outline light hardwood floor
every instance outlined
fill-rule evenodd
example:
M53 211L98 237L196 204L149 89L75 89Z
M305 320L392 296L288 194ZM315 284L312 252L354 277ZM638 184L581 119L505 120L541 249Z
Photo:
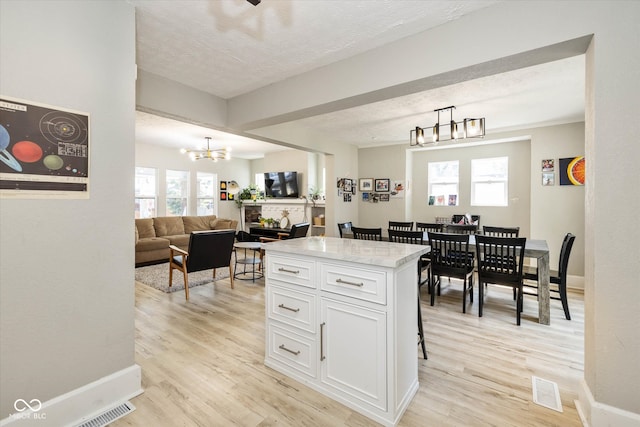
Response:
M189 302L185 301L184 292L167 294L136 282L136 361L142 368L142 382L145 393L131 400L137 410L116 422L111 426L376 426L374 422L336 402L264 366L264 281L235 281L235 289L231 290L227 279L214 284L191 288ZM423 360L417 347L420 389L400 422L400 426L581 426L574 402L583 372L583 345L584 309L582 295L573 293L569 296L572 321L565 321L560 301L552 301L551 327L537 324L537 304L534 297L525 297L522 327L515 326L515 305L510 291L490 285L482 319L477 316L477 300L466 314L462 314L460 286L454 280L443 290L434 307L429 306L426 288L422 292L423 317L429 360ZM560 413L532 403L531 375L557 382L559 387L564 412Z

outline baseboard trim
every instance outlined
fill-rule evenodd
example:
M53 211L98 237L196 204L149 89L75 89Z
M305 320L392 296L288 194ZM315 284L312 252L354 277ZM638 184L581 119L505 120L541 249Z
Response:
M579 291L584 292L584 276L579 276L567 275L567 288L575 291Z
M0 421L0 427L17 427L76 426L90 419L94 416L142 393L141 382L141 369L139 365L135 364L131 366L64 394L42 403L38 411L29 410L14 414Z
M598 402L594 398L585 380L583 378L580 383L579 398L576 405L584 426L587 427L613 426L620 427L640 427L640 414L638 414Z

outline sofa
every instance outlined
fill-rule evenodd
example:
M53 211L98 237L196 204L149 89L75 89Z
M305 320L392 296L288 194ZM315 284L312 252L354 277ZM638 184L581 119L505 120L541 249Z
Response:
M137 266L169 261L169 245L174 245L184 250L188 250L190 234L193 231L228 229L236 230L238 224L237 220L219 218L215 215L208 215L204 216L178 216L135 219L135 265Z

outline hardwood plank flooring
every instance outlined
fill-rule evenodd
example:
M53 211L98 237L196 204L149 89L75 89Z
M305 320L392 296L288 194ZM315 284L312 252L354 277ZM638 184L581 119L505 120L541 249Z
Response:
M264 281L249 282L237 280L232 291L227 280L190 289L190 302L185 301L184 292L167 294L136 282L136 361L142 368L142 383L145 393L131 400L137 410L112 424L116 427L127 426L374 426L378 424L340 404L283 375L264 366ZM482 319L477 316L477 300L462 314L460 284L452 279L450 285L445 278L442 294L431 308L426 288L422 289L422 311L429 360L423 360L417 345L420 388L400 422L399 426L582 426L574 402L583 373L584 304L581 293L570 293L569 298L572 320L565 321L560 301L552 301L551 326L538 325L537 320L537 304L534 297L525 297L522 326L515 326L515 304L510 290L489 286ZM531 379L533 375L558 383L563 409L560 413L533 403Z

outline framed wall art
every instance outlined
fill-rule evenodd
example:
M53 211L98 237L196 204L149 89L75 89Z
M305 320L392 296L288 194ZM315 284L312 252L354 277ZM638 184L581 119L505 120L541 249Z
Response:
M389 192L390 190L390 179L375 179L375 191L378 192Z
M2 96L0 102L0 195L9 197L30 198L63 198L84 199L89 197L89 114Z
M359 181L359 187L360 191L365 192L371 192L373 189L373 178L361 178Z
M581 186L585 184L585 159L583 155L571 158L559 158L559 181L560 185L568 185Z

